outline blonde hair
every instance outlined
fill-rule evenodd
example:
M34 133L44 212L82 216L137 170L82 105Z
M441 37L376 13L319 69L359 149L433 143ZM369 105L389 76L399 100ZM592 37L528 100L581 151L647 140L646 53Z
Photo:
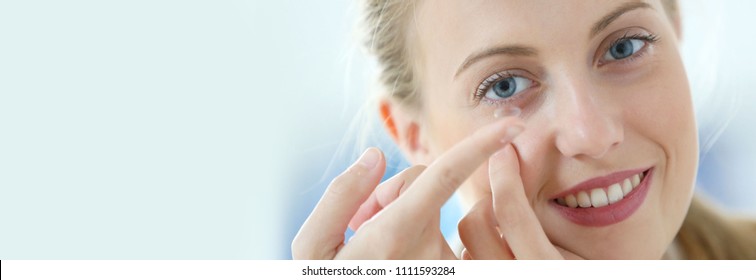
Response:
M409 13L413 12L416 1L396 0L367 0L365 6L365 17L363 22L367 38L365 44L368 51L376 57L380 66L379 79L385 93L403 103L417 105L418 86L416 81L411 57Z
M402 104L419 106L418 98L420 90L416 77L412 57L411 37L412 33L410 19L417 1L399 0L365 0L364 7L365 15L363 23L367 37L365 44L368 51L376 57L380 66L379 79L384 93ZM744 219L737 219L721 214L706 203L699 197L693 197L689 210L673 244L679 250L678 257L693 259L756 259L756 222ZM679 25L679 8L676 0L661 0L667 15L674 25Z
M705 202L702 197L694 197L689 210L676 238L676 242L682 256L687 259L715 259L719 260L734 259L756 259L756 222L747 218L726 215L713 207L710 202Z

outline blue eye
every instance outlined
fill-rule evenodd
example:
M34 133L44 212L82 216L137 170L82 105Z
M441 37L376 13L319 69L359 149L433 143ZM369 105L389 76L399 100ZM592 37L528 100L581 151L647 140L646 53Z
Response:
M640 50L645 46L646 42L642 39L625 38L619 40L613 44L605 54L604 53L603 59L608 61L619 60L627 58L638 52Z
M486 79L481 86L483 88L488 88L484 96L489 99L493 100L506 99L515 95L526 89L530 88L533 82L529 79L517 76L511 76L502 78L500 74L497 74Z

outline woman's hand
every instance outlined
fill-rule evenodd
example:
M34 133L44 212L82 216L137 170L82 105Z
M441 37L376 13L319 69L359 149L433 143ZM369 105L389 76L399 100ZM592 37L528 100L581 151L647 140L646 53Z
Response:
M461 240L465 246L463 258L470 259L580 259L578 256L554 245L550 242L526 197L520 173L518 160L514 148L508 144L504 149L494 154L489 161L489 177L491 186L492 196L481 199L467 214L458 225Z
M523 130L523 123L515 118L505 118L481 129L440 156L429 167L411 167L377 187L385 169L385 159L377 149L371 148L354 164L332 182L318 204L302 227L292 243L292 251L294 259L451 259L456 258L440 232L439 219L440 209L462 183L484 162L494 153L510 143L513 138ZM351 220L352 227L358 227L349 243L344 243L344 233Z

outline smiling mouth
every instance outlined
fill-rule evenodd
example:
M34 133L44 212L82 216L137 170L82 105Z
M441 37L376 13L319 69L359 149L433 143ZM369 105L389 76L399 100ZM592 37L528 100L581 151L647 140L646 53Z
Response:
M559 205L571 208L598 208L603 207L620 202L637 188L648 174L649 169L644 171L637 173L610 185L581 191L554 199L555 203Z

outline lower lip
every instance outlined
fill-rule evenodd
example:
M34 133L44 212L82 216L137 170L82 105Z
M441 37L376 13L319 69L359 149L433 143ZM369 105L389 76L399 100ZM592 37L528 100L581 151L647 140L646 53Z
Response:
M630 217L642 204L648 192L654 172L652 167L647 173L642 182L624 198L616 203L602 207L596 208L572 208L560 205L552 201L552 203L563 216L574 223L585 226L600 227L618 223Z

